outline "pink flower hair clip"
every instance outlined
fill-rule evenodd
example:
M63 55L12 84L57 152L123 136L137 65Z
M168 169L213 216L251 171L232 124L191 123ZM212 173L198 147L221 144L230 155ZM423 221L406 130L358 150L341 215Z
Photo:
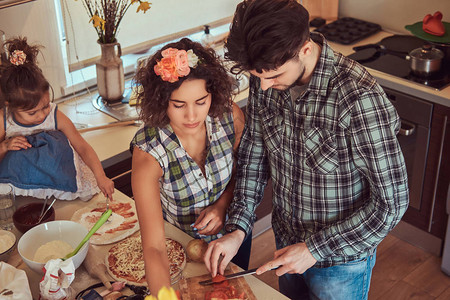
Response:
M195 55L192 49L188 50L189 51L174 49L176 48L168 48L161 52L163 58L153 67L156 75L160 76L163 81L167 81L171 83L178 81L179 77L187 76L190 72L190 68L196 68L199 60L197 55Z
M22 65L25 63L27 55L21 50L13 50L15 51L11 54L10 61L11 63L17 66Z

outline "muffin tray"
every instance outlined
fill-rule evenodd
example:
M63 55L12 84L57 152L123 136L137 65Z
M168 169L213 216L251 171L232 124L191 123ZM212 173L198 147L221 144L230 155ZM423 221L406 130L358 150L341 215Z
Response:
M377 24L349 17L344 17L333 22L325 25L314 30L315 32L319 32L323 34L327 40L341 44L351 44L364 38L376 33L381 30L381 26Z

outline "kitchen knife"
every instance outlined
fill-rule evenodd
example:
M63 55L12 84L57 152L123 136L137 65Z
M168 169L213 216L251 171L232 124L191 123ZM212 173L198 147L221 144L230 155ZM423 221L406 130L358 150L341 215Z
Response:
M254 274L258 268L254 268L246 271L239 272L226 275L222 276L224 277L224 279L219 281L215 281L215 282L211 279L199 282L200 285L209 285L215 283L219 283L229 279L233 279L244 276ZM280 266L278 266L271 269L269 270L273 270L278 268Z

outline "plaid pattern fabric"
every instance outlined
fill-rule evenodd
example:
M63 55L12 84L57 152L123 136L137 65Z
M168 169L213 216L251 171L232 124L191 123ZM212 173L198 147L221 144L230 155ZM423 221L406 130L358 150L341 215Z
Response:
M163 128L154 128L143 126L137 132L131 143L131 149L137 147L153 156L159 162L164 174L160 180L160 194L164 218L169 222L194 237L199 237L197 233L193 231L190 225L195 222L201 210L217 200L223 192L231 178L233 162L233 146L235 139L234 127L232 113L226 113L222 119L206 117L206 125L208 140L208 146L205 167L206 178L197 164L184 149L170 125ZM217 236L210 236L205 240L212 240Z
M304 94L292 102L289 91L279 91L272 89L261 91L258 77L251 77L245 129L240 143L237 179L234 199L229 209L229 218L227 225L238 225L248 233L255 220L254 209L260 203L267 180L271 176L273 187L273 206L272 223L277 242L283 247L304 241L314 257L318 260L316 267L326 267L343 263L367 256L399 221L407 208L409 199L406 168L401 149L396 137L400 124L399 116L382 89L365 69L355 62L332 50L321 35L312 34L312 38L322 46L322 51L311 79Z

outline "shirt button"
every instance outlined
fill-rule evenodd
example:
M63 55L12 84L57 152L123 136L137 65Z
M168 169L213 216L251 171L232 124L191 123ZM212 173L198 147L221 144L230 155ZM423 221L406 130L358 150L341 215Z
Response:
M199 177L202 177L202 173L201 174L200 172Z

